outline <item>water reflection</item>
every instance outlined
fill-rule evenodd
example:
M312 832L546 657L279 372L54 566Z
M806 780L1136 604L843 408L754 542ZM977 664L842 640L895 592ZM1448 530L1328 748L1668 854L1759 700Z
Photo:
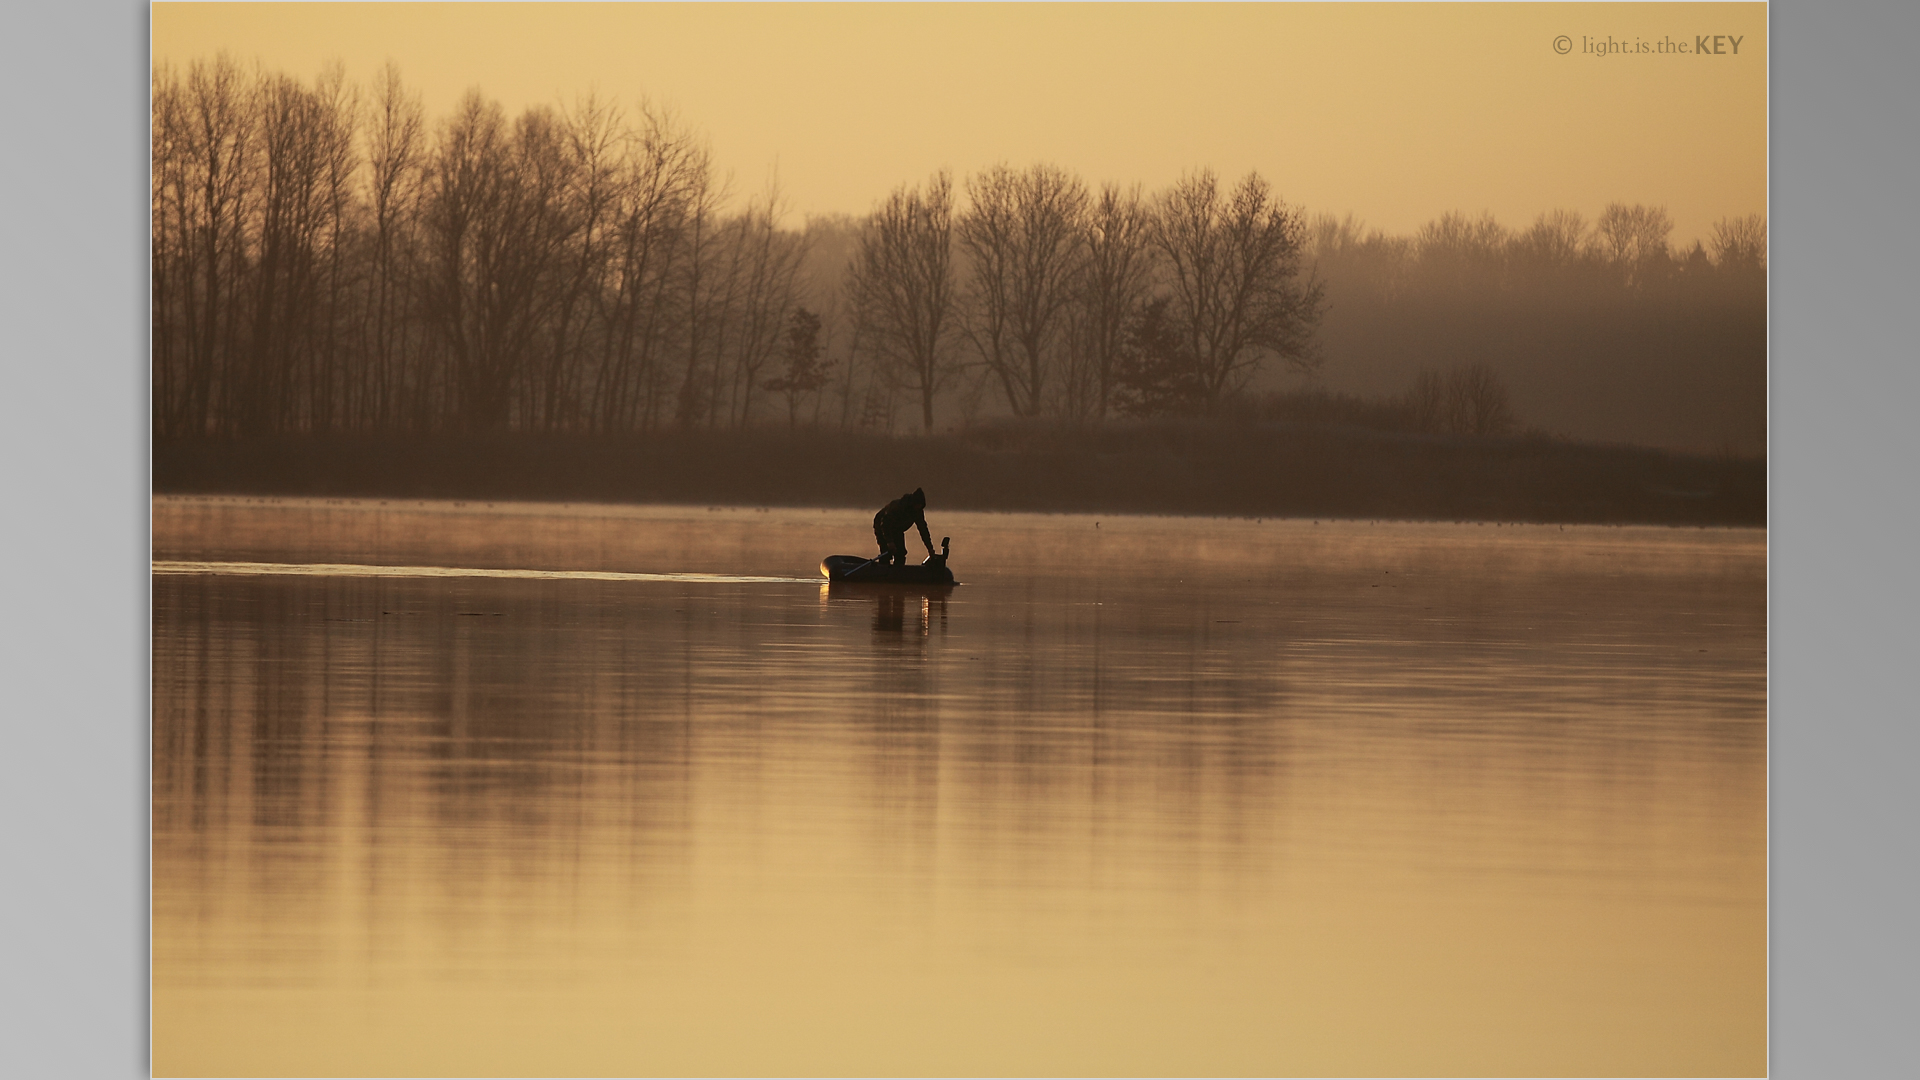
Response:
M947 627L947 601L954 589L948 586L917 586L822 583L820 593L821 604L838 603L870 606L874 612L872 627L877 640L914 633L923 638L931 636L937 630L943 637Z
M1739 1072L1764 1068L1764 538L1759 534L1621 530L1547 531L1263 523L951 515L968 553L967 584L946 594L802 585L806 560L840 547L858 516L778 511L716 530L701 511L471 514L162 503L156 504L156 558L748 575L774 581L171 574L154 579L154 962L157 1072Z

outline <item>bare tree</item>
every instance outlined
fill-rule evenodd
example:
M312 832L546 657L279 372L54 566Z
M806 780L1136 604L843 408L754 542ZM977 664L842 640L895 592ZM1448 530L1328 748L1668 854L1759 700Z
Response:
M603 431L653 427L668 394L666 364L669 344L682 338L687 308L680 298L690 219L710 181L710 158L697 139L666 112L643 105L640 129L628 135L628 156L618 194L615 248L601 294L602 349L593 387L593 423Z
M954 298L951 259L952 209L950 174L943 170L931 177L924 188L898 187L867 220L848 277L849 298L865 345L881 358L896 381L918 394L924 431L933 430L934 397L954 371L948 353Z
M1091 204L1086 220L1083 269L1068 314L1070 349L1064 412L1068 415L1104 419L1112 407L1116 374L1132 315L1145 301L1155 267L1149 208L1143 202L1138 184L1127 190L1106 183Z
M1413 384L1406 397L1406 405L1415 430L1423 432L1439 432L1447 429L1448 419L1447 411L1448 399L1446 380L1440 373L1431 369L1422 369L1417 373Z
M561 195L570 180L557 120L549 108L529 109L509 131L499 105L469 91L443 130L430 175L426 220L429 268L424 284L430 317L448 347L452 366L453 411L465 428L482 429L504 426L513 419L515 383L527 375L536 333L555 296L550 280L576 224Z
M1311 372L1319 364L1311 339L1322 310L1323 289L1302 267L1305 239L1302 217L1271 194L1268 184L1254 172L1223 197L1211 170L1201 170L1182 179L1160 199L1151 235L1165 262L1171 287L1171 313L1182 334L1211 414L1227 394L1245 385L1266 357L1276 357L1297 370Z
M1325 275L1352 289L1359 289L1380 297L1398 296L1406 291L1408 277L1415 263L1417 247L1414 238L1388 236L1379 229L1369 229L1351 213L1341 218L1323 214L1316 216L1310 230L1311 255L1316 276Z
M755 391L760 388L760 373L781 351L789 316L797 301L800 270L805 260L807 237L778 228L781 200L777 182L771 183L763 199L750 202L737 220L734 236L741 273L741 292L730 360L730 398L734 411L727 417L737 428L750 424Z
M955 232L969 263L962 308L962 328L1001 387L1010 409L1018 416L1038 416L1048 391L1056 340L1064 321L1063 312L1072 297L1084 250L1083 222L1088 202L1084 183L1056 167L1038 164L1023 172L998 164L969 179L970 207L955 222Z
M1505 386L1490 366L1483 362L1457 367L1443 374L1431 369L1421 369L1404 400L1415 430L1474 435L1501 435L1511 432L1516 422Z
M858 248L862 222L848 214L809 215L804 230L806 253L800 276L803 283L802 303L822 320L819 342L824 365L834 372L813 402L812 421L817 425L827 416L840 428L853 424L856 389L864 376L861 360L871 358L861 349L847 301L846 272Z
M310 402L315 364L312 347L322 172L319 104L314 95L288 75L265 75L259 87L262 182L257 262L252 275L249 347L243 377L233 384L235 412L244 431L261 432L292 427L299 394L306 390Z
M1764 215L1753 214L1738 217L1724 218L1714 223L1710 240L1714 264L1723 269L1762 270L1766 269L1768 244L1767 221Z
M619 195L625 178L622 157L625 139L620 112L613 104L589 92L554 119L538 151L554 181L543 197L560 201L564 209L564 229L552 239L553 265L543 287L548 293L522 396L523 421L530 427L552 430L587 421L588 406L583 397L600 296L616 239Z
M1488 213L1472 219L1465 214L1449 212L1423 226L1414 237L1414 254L1418 271L1431 286L1454 289L1481 287L1498 282L1504 277L1510 237L1506 230Z
M600 210L587 168L606 164L583 151L580 125L553 107L528 108L514 124L512 170L515 214L501 261L503 291L508 293L507 379L508 421L527 427L546 427L565 405L558 395L575 360L575 341L584 293L598 250L586 242L588 213Z
M455 115L443 123L429 169L422 217L425 265L420 284L427 316L450 355L450 383L458 383L462 395L483 379L491 337L486 302L496 296L480 233L484 219L495 213L505 197L505 123L501 108L472 89L457 103ZM461 401L448 402L452 410L460 410Z
M187 91L177 73L169 65L155 64L152 80L151 285L152 324L153 422L156 433L168 436L188 428L189 387L196 376L188 342L183 339L183 306L193 285L191 256L194 249L187 203L191 193Z
M1539 214L1530 228L1512 238L1513 261L1518 269L1533 276L1562 274L1579 264L1589 245L1587 223L1577 211L1555 210Z
M376 77L367 129L368 191L373 227L373 261L366 360L371 404L364 415L376 427L398 422L397 400L407 376L402 368L408 356L409 293L403 260L410 253L420 194L424 156L424 111L419 94L406 91L396 65L389 61Z
M1673 226L1664 207L1612 203L1603 209L1595 224L1595 245L1602 258L1614 266L1627 285L1637 287L1659 277L1664 266L1670 265L1667 240Z
M241 319L249 255L248 221L256 196L257 120L256 95L236 62L223 53L209 61L194 61L183 80L155 98L165 127L156 127L156 189L165 206L171 244L155 251L170 304L164 322L168 362L155 373L165 384L156 388L156 403L165 410L161 418L168 431L199 433L230 428L241 411L230 388L238 373Z
M683 254L680 264L685 309L682 374L675 400L674 421L682 426L694 426L715 407L713 379L704 379L703 361L713 368L718 366L717 354L726 328L724 316L733 299L732 267L723 259L726 246L718 210L726 195L724 188L714 183L710 170L702 170L692 178L684 203Z
M1499 435L1509 433L1515 422L1505 386L1491 368L1482 362L1454 369L1447 378L1446 409L1451 430L1469 435Z

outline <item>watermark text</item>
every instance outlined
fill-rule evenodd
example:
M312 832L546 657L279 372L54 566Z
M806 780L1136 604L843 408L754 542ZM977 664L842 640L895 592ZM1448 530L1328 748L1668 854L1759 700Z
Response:
M1693 57L1738 56L1746 35L1709 34L1678 37L1664 36L1658 38L1597 36L1583 34L1578 36L1560 35L1552 39L1551 46L1554 52L1563 55L1575 54L1600 57L1619 56L1688 56Z

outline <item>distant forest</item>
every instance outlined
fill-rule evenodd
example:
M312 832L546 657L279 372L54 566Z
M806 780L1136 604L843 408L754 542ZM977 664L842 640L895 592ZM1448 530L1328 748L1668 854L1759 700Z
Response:
M1610 204L1591 221L1570 210L1544 214L1524 229L1454 213L1400 237L1286 204L1258 174L1228 182L1201 168L1162 191L1086 181L1054 166L989 166L956 182L948 172L897 188L866 217L827 216L786 228L775 189L737 203L696 131L647 105L629 112L592 97L511 116L476 90L434 122L391 64L364 88L333 67L309 82L221 57L154 71L152 220L153 420L157 438L352 433L517 432L626 435L668 430L815 427L882 433L932 430L1000 416L1082 425L1134 416L1323 421L1417 431L1502 434L1526 427L1586 439L1753 454L1765 446L1766 224L1759 216L1720 220L1707 243L1676 251L1663 208Z

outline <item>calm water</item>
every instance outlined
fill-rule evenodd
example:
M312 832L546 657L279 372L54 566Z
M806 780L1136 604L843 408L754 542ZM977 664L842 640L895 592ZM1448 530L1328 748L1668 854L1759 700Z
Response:
M1765 1063L1765 537L1764 532L968 514L930 512L963 585L946 596L825 590L819 557L868 549L870 512L159 499L154 503L153 1066L159 1074L1099 1073L1760 1074Z

